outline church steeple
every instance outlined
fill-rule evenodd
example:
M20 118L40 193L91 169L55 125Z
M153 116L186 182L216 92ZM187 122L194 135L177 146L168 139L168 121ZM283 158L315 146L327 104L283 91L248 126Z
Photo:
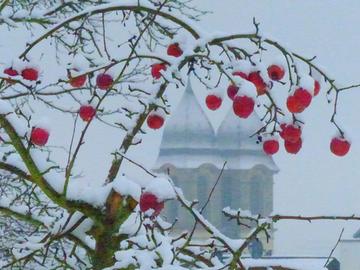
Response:
M169 163L178 166L190 167L199 166L196 164L191 164L192 162L188 157L196 154L198 151L210 153L216 148L216 138L212 127L207 117L198 102L194 94L189 80L184 93L175 111L171 114L169 119L166 123L164 131L158 160L155 168L159 168L164 164ZM181 156L187 156L185 158L181 158Z
M229 222L223 215L222 211L225 207L229 206L235 209L250 209L256 214L267 215L271 213L273 208L273 176L278 170L272 159L263 152L261 145L256 144L256 138L249 138L249 136L261 127L261 121L255 113L246 120L239 118L230 110L216 133L196 97L189 82L179 104L166 122L158 159L154 169L159 172L169 174L176 186L180 187L189 200L198 200L200 208L204 205L210 193L212 193L212 197L207 208L203 213L206 219L230 237L245 236L248 232L239 229L238 224ZM167 202L165 217L171 223L178 219L174 228L177 231L190 230L193 226L193 220L190 214L179 206L175 201ZM196 231L196 237L202 238L207 232L199 227ZM220 173L221 172L221 181L215 184ZM226 162L225 170L221 171L222 165Z
M271 170L276 171L278 170L272 158L263 153L261 145L256 144L256 138L248 137L262 126L259 118L255 113L246 120L237 118L232 111L229 111L216 134L207 116L201 107L194 93L189 79L184 93L175 111L171 114L169 119L166 124L164 131L158 159L154 168L158 169L167 163L179 168L196 168L204 164L212 164L220 169L226 160L228 169L250 169L257 165L264 165Z

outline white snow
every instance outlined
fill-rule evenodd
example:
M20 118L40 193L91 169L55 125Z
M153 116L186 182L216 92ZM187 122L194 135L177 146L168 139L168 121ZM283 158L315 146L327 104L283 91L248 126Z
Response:
M136 200L139 200L141 192L141 187L137 184L126 177L122 175L118 177L112 182L106 185L92 181L86 178L74 179L70 179L67 192L67 198L74 200L83 201L91 204L98 207L102 207L105 203L108 196L112 189L113 189L121 195L124 196L130 196Z
M157 196L160 201L162 201L176 198L176 195L172 186L169 179L164 177L158 177L154 179L145 187L145 191L153 194Z
M311 76L307 75L302 75L300 79L299 85L300 87L306 89L313 97L314 93L314 90L315 82L313 78Z

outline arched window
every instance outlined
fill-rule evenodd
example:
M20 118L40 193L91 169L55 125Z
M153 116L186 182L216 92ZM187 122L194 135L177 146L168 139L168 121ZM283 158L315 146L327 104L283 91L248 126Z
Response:
M197 179L197 198L199 202L199 208L201 209L204 205L208 197L208 183L207 179L204 175L200 175Z
M261 187L260 182L258 178L252 178L250 184L250 209L253 214L262 214L263 212L263 196Z
M224 173L221 180L220 179L219 186L221 187L218 187L220 191L221 189L222 199L222 208L229 207L234 207L233 204L233 190L234 186L233 183L235 179L233 179L233 176L228 174Z
M233 209L237 209L240 208L245 209L241 202L244 198L243 194L247 192L243 190L244 186L242 183L242 178L239 174L233 173L228 173L230 174L225 174L223 179L221 189L222 187L222 209L228 206ZM237 224L236 222L230 221L222 214L221 219L221 229L223 233L229 237L234 238L240 238L241 234L242 227Z
M175 221L176 218L178 218L178 204L176 200L170 200L164 205L166 206L165 213L166 221L171 223ZM176 176L173 176L171 177L175 185L177 185L177 180L178 180Z

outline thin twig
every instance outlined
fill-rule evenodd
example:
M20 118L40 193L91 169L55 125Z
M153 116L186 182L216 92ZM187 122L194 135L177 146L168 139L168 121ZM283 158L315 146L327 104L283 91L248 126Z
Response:
M210 201L213 194L220 180L223 173L225 167L227 163L227 161L225 161L219 174L216 181L211 190L208 197L206 202L202 208L201 207L200 214L203 213L203 212L207 206Z
M326 267L332 256L338 245L341 240L342 236L344 232L344 228L342 228L341 232L337 241L335 245L331 251L328 257L326 263L325 261L324 267Z

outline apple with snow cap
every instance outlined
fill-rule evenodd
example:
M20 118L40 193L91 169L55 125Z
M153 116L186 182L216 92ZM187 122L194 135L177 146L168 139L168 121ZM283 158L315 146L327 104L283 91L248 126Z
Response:
M153 64L151 67L151 74L154 79L160 79L162 75L161 73L162 71L166 71L167 67L165 63L156 63L158 64Z
M110 74L106 73L101 73L97 75L96 82L97 87L102 90L109 90L110 88L113 84L114 83L113 78Z
M156 129L160 129L163 125L165 120L163 114L162 114L158 111L154 111L150 113L147 118L147 124L149 128L156 130Z
M238 76L246 80L248 80L248 75L253 71L254 71L253 63L247 60L237 60L237 61L232 63L233 65L233 70L232 75L234 76Z
M300 126L293 124L288 124L284 123L280 125L280 128L283 130L280 132L280 136L286 141L293 143L297 142L301 137L302 132Z
M277 139L275 138L268 138L264 140L263 145L263 151L268 155L272 155L276 154L279 150L279 143Z
M337 136L332 139L330 145L330 149L333 154L337 156L342 157L344 156L349 152L351 144L350 143L348 140L341 136Z
M182 49L180 48L179 43L172 43L174 44L170 44L167 49L167 53L169 56L180 57L183 53Z
M285 149L288 153L293 154L297 154L300 150L302 147L302 139L300 138L295 142L293 142L286 140L284 142Z
M164 207L164 202L159 200L159 198L154 194L150 192L145 192L141 194L140 199L140 203L139 201L140 207L140 211L144 213L145 213L150 210L152 210L151 217L155 217L158 216Z
M44 146L47 142L49 138L49 132L47 129L40 127L34 127L31 132L30 141L35 145L40 146Z
M268 75L271 80L275 81L279 81L284 78L285 72L285 71L283 67L279 65L273 64L274 65L270 65L267 69Z
M33 81L37 81L39 77L39 71L34 67L25 67L21 72L21 76L26 80Z
M229 85L227 89L227 93L228 97L232 100L234 100L234 99L237 94L239 90L239 87L233 83ZM234 71L232 74L233 76L240 77L245 80L248 80L248 76L245 72L239 71Z
M317 96L319 94L321 87L320 82L316 80L314 82L314 96Z
M82 120L86 122L87 122L91 121L96 114L96 108L90 105L82 105L79 110L79 115Z
M231 84L230 84L227 89L227 93L228 97L232 100L234 100L234 99L237 94L239 90L239 87L235 86L237 85Z
M264 95L267 91L267 85L262 77L260 73L260 71L254 71L256 72L251 72L248 76L248 80L254 84L257 90L257 93L260 97L260 95Z
M14 69L11 67L4 69L3 73L8 75L11 76L15 76L19 75L18 71Z
M307 108L311 103L312 99L312 95L310 91L304 88L300 88L302 87L295 89L294 95L293 95L304 108Z
M11 77L17 76L19 75L18 71L14 69L11 67L4 69L3 73ZM6 82L8 82L10 84L14 84L15 82L15 81L9 78L4 80L6 80Z
M235 71L231 74L233 74L233 76L237 76L242 78L246 80L248 80L248 76L245 72L239 71Z
M86 75L72 76L69 72L69 82L72 87L77 88L83 87L86 81L87 77ZM78 70L76 69L73 70L76 72L78 72Z
M234 97L233 106L233 110L234 112L238 117L246 119L247 118L253 113L255 105L255 102L253 98L245 95L239 96L241 95Z
M287 99L286 104L289 111L290 112L295 114L296 113L302 113L305 109L305 108L301 102L300 103L299 99L292 95L289 95Z
M293 95L290 95L287 99L286 105L290 113L300 113L304 111L311 103L312 99L312 95L310 91L304 88L300 87L293 92Z

